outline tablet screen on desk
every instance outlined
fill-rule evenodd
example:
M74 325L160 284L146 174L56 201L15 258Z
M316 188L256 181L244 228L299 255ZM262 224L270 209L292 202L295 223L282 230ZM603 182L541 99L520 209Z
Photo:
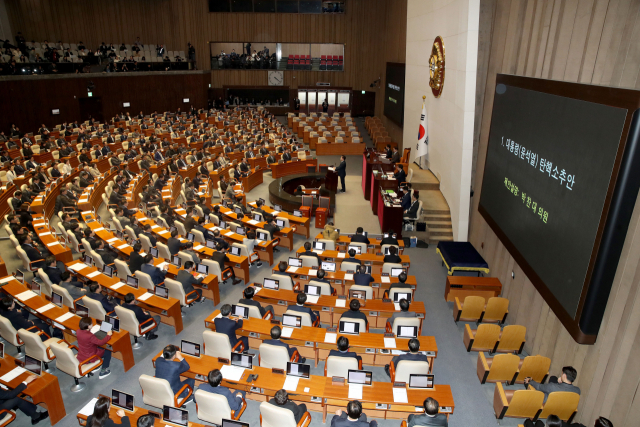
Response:
M302 217L302 213L298 210L294 210L293 213L294 216L298 217Z
M154 291L155 295L165 299L168 299L169 295L169 292L167 288L166 287L158 286L154 286Z
M284 228L285 226L285 221L280 219L276 219L276 225L281 228Z
M157 258L159 254L159 252L157 248L155 248L151 247L150 249L149 247L149 253L153 256L151 257Z
M324 261L321 264L321 268L326 272L335 272L336 270L336 264L332 262L328 262Z
M134 396L130 394L125 393L115 389L112 389L111 403L115 406L122 409L133 412L134 410Z
M194 234L190 233L189 234L188 232L186 237L188 241L189 239L189 241L194 242L195 240L195 238Z
M290 315L288 314L283 314L282 319L282 324L283 326L296 327L301 327L301 316Z
M232 304L232 316L239 317L239 318L248 319L248 314L249 308L247 307L234 304L233 306Z
M25 355L24 364L24 368L32 373L37 375L41 375L42 371L42 363L43 362L38 359Z
M313 241L313 249L317 250L324 251L326 246L326 243L324 242L315 241L314 243Z
M93 260L92 257L91 257L87 255L84 256L84 261L87 265L91 265L93 264Z
M261 241L268 241L268 234L263 232L258 232L257 235L257 239Z
M175 255L172 258L172 264L179 268L181 265L181 258L179 256Z
M24 283L24 274L21 270L17 269L15 274L14 277L19 281L22 283Z
M4 344L2 343L0 343L0 358L4 358Z
M181 340L181 352L195 357L200 357L200 344L184 340Z
M207 265L203 264L198 264L197 267L197 272L201 274L208 275L208 271L209 267Z
M219 228L224 229L228 228L227 227L226 221L222 220L220 220L219 223Z
M80 317L88 317L89 315L89 311L87 307L80 303L76 303L76 307L75 314Z
M282 208L281 205L276 205L278 204L274 205L274 210L278 212L282 212Z
M411 292L405 292L407 293L401 292L398 292L394 293L394 303L398 303L399 302L403 299L405 299L409 302L411 302L412 294Z
M206 240L206 247L211 249L215 249L216 247L216 242L213 240Z
M356 322L352 322L344 321L341 320L339 323L339 333L359 334L360 323Z
M177 424L183 426L188 426L188 411L164 405L163 408L163 421L172 423Z
M287 362L287 375L289 375L304 378L310 378L310 365L306 364Z
M232 246L231 249L231 254L236 256L240 256L240 248L235 246Z
M398 325L397 328L397 334L396 334L398 338L415 338L417 337L418 327L416 326L406 326Z
M240 235L245 236L246 234L246 229L243 227L237 227L236 229L236 233Z
M119 323L119 319L117 317L106 315L105 320L112 325L112 330L116 332L120 331Z
M244 367L242 368L252 369L253 355L249 354L245 354L232 352L231 355L231 365L235 366Z
M398 277L400 274L404 272L404 268L391 268L391 277Z
M319 286L311 285L305 285L305 289L304 290L305 294L310 295L319 296L321 292L320 288Z
M347 382L351 384L355 384L370 385L372 384L372 372L370 371L352 370L348 370L348 377Z
M361 247L356 245L349 245L348 247L348 251L352 250L351 249L355 250L357 256L361 254Z
M127 276L127 285L128 285L136 289L138 289L138 278L128 275Z
M249 423L245 423L237 421L225 419L222 419L222 427L250 427Z
M103 273L109 277L112 277L113 275L113 267L110 266L105 264L103 267Z
M263 278L263 287L267 289L278 290L279 290L279 281L274 279L269 279L265 278L264 280Z
M292 267L302 267L302 260L298 258L294 257L289 257L288 260L288 265Z
M58 306L58 307L62 307L63 301L63 299L61 295L55 292L52 292L51 298L51 302Z
M434 375L426 374L410 374L409 381L409 388L415 388L432 389L434 385Z

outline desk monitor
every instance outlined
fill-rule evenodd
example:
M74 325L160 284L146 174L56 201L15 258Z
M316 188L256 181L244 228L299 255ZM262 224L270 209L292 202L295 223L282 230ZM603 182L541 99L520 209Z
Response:
M76 305L75 314L80 317L89 317L89 310L86 306L79 302Z
M366 265L364 266L365 268L365 273L367 274L371 274L372 270L372 266L370 265Z
M93 259L89 255L85 255L84 258L84 262L88 265L93 265Z
M119 319L118 318L114 316L106 315L104 320L111 324L112 328L113 331L118 332L120 331Z
M409 388L414 388L433 389L434 383L434 375L430 374L410 374L409 379Z
M297 217L302 217L302 213L298 210L294 210L293 213L294 216Z
M307 379L310 378L310 364L305 364L299 363L287 362L287 369L286 374L289 375Z
M390 276L393 277L398 277L401 273L405 272L405 269L403 268L391 268L391 272Z
M326 272L335 272L336 270L336 263L332 262L322 261L321 266L322 269Z
M274 290L279 290L279 280L274 279L264 278L263 281L263 288Z
M242 209L240 207L236 207L235 206L234 211L236 214L240 214L243 213Z
M21 282L22 283L24 283L24 272L19 269L17 269L15 275L14 274L15 279Z
M254 213L254 217L253 219L258 222L262 222L262 218L260 214L256 213L255 215Z
M321 288L318 286L306 284L304 289L304 293L308 295L320 296L321 294Z
M284 228L285 226L285 221L281 219L276 219L276 225L281 228Z
M232 352L231 355L231 362L230 360L231 365L249 369L252 369L253 363L253 355L249 354L245 354Z
M187 237L186 235L187 240L191 241L192 242L196 241L195 240L195 235L192 233L187 233Z
M245 227L237 227L236 229L236 233L240 235L244 236L246 235L246 231Z
M350 289L349 292L349 299L353 299L353 298L357 299L366 300L366 292L362 290L354 290Z
M181 258L177 255L173 255L172 258L171 264L172 264L179 268L181 267Z
M237 317L245 319L248 319L249 309L248 307L247 307L234 304L232 306L232 310L231 315Z
M41 293L41 285L34 280L31 283L31 290L37 294L40 295Z
M302 267L302 260L299 258L293 257L289 257L288 260L288 265L291 267Z
M158 258L159 254L159 252L157 248L150 247L149 252L154 258Z
M274 210L278 212L282 212L282 208L281 205L279 205L275 204L274 206Z
M389 233L384 233L383 236L383 238L389 238Z
M250 427L249 423L244 423L239 421L224 419L222 419L222 427Z
M361 247L356 245L349 245L347 251L347 252L352 249L354 249L356 253L356 255L360 255L361 253Z
M267 233L263 232L258 232L257 235L257 239L261 241L268 241L269 239L269 237Z
M40 376L42 372L42 361L40 360L27 355L25 355L24 362L24 368L29 371L36 375Z
M405 299L409 302L411 302L412 297L412 293L410 292L396 292L394 295L394 303L398 303L399 302L403 299Z
M154 286L154 293L155 295L165 299L168 299L169 297L169 292L167 288L162 286L156 286L158 285Z
M313 249L317 250L324 251L326 247L326 243L324 242L314 241L313 244Z
M263 206L266 205L266 201L262 198L257 199L262 203Z
M175 230L177 230L177 227L173 226L171 226L169 230L169 233L171 233Z
M339 326L339 332L341 333L354 334L359 334L360 324L359 322L352 322L341 320L340 319Z
M390 251L390 247L385 247L384 254L386 256L391 254Z
M226 208L228 207L228 202L229 204L228 200L222 200L222 206Z
M138 278L128 275L127 276L127 280L126 284L136 289L138 289L139 285L138 284Z
M124 236L123 232L119 231L116 231L115 234L118 239L122 241L124 241Z
M240 256L241 252L241 249L239 247L233 246L229 249L231 249L231 254L236 256Z
M294 327L298 327L298 328L302 326L302 320L301 316L283 314L282 319L282 325L285 326Z
M0 343L0 358L4 358L4 343Z
M106 264L104 264L103 267L103 273L109 277L113 277L114 268Z
M224 229L228 228L227 227L226 221L222 220L220 220L219 223L219 228Z
M206 240L206 247L212 249L216 249L216 242L213 240Z
M63 296L55 292L52 292L51 298L51 302L58 306L58 307L62 307L63 303Z
M112 389L111 403L115 406L122 409L132 412L134 411L134 396L130 394L122 392L116 389Z
M408 326L398 325L397 328L397 334L396 334L398 338L417 338L418 334L418 327L416 326Z
M188 425L188 411L177 408L164 405L163 408L163 415L162 417L163 421L168 422L182 426L187 427Z
M181 340L181 352L195 357L200 357L201 353L200 354L201 345L198 343L196 343L184 340Z
M351 384L372 385L372 371L354 370L348 370L347 383Z
M207 275L209 274L208 272L209 268L208 265L202 264L198 264L197 267L197 272L201 274Z

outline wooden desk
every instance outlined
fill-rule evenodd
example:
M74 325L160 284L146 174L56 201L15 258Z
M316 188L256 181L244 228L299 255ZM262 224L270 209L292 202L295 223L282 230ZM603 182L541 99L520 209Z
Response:
M317 159L309 160L281 163L271 165L272 175L273 179L279 178L283 176L297 174L302 174L307 173L307 165L313 165L317 170Z
M293 229L289 228L283 228L271 239L280 238L279 246L285 247L288 251L293 251ZM266 226L266 222L257 222L248 216L245 216L241 221L244 226L253 230L262 229ZM220 213L229 220L234 222L238 222L237 215L234 211L219 204L220 208ZM209 228L215 227L212 224Z
M459 276L447 276L445 291L445 300L449 302L454 302L456 297L463 303L465 296L479 296L483 297L487 300L492 297L496 297L500 295L502 290L502 285L499 279L494 277L481 277Z
M51 425L54 425L65 417L66 413L59 385L58 378L54 375L42 372L41 376L27 386L23 392L21 398L48 409ZM16 367L15 358L6 353L0 363L0 376L4 375L12 370ZM27 371L8 382L0 381L5 386L10 389L14 389L20 385L31 373Z
M381 238L374 238L369 234L369 239L370 243L368 246L368 253L379 253L381 249ZM340 250L345 250L351 242L351 238L347 235L340 235L338 239L335 243L336 247L340 247ZM402 254L405 248L404 242L401 238L399 241L398 239L399 254ZM315 237L315 240L324 239L322 233L318 233Z
M367 149L363 154L362 181L362 187L365 199L370 200L371 195L372 171L374 166L390 171L393 170L393 165L389 161L389 160L383 157L379 157L373 149ZM369 158L366 158L368 154Z
M382 272L382 266L384 263L384 255L366 254L355 255L355 258L361 260L366 265L372 265L372 273L379 274ZM348 259L348 255L342 252L326 250L319 254L320 259L336 263L336 269L338 270L343 260ZM410 265L410 259L408 255L400 255L402 265L406 270L408 274ZM300 254L305 252L304 247L300 247L296 252L296 256L300 257Z
M255 169L256 166L261 166L259 167L263 169L267 169L271 166L269 164L268 166L266 159L267 159L266 155L261 157L257 157L249 158L248 160L249 164L252 169Z
M372 171L371 185L371 189L370 202L372 210L375 215L378 215L379 202L380 196L380 192L384 190L392 190L397 192L398 186L398 181L395 179L386 179L386 176L383 180L383 176L381 173L375 174ZM387 231L388 229L383 228L382 231ZM401 231L394 228L394 231Z
M310 218L304 217L297 217L293 215L286 212L282 212L276 211L272 208L263 204L262 210L277 217L284 218L289 220L290 225L295 225L294 233L304 236L308 239L310 236ZM256 209L255 201L247 204Z
M254 168L247 177L242 177L241 180L242 184L245 193L250 191L259 185L263 183L263 175L264 169L260 168L258 171Z
M10 295L14 300L18 301L26 307L30 313L39 318L48 324L54 325L54 321L57 325L63 325L64 338L67 342L72 343L76 341L75 333L79 328L80 317L76 315L62 322L56 320L61 316L66 314L71 310L67 307L54 307L41 313L36 310L49 304L45 297L38 295L23 301L18 299L16 296L28 290L26 286L16 280L12 280L3 287L3 291ZM122 361L125 372L132 368L135 363L129 333L123 329L117 332L114 332L111 338L103 347L112 351L114 357ZM96 323L95 318L92 323Z
M378 202L377 213L381 229L384 231L394 230L398 239L402 239L404 209L400 206L396 206L390 202L388 198L382 194L378 194L377 204ZM381 193L384 190L380 189Z
M42 214L37 215L33 215L33 225L36 233L41 242L56 258L58 260L62 262L67 262L73 259L71 248L60 242L56 237L55 231L47 227Z

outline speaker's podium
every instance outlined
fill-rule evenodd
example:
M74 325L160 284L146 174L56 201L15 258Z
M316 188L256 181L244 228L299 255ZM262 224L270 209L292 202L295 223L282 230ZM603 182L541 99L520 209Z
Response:
M330 170L326 164L320 164L319 167L319 173L326 173L325 180L324 184L326 189L330 191L337 192L338 182L338 176L334 169Z

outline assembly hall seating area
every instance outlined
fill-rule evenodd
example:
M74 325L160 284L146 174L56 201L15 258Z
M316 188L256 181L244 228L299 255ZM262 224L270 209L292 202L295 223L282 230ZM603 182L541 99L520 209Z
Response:
M336 111L333 116L329 116L328 113L310 113L308 116L304 113L299 113L297 117L294 113L289 113L287 118L289 126L298 137L302 139L304 143L309 144L310 150L316 150L317 155L342 154L346 155L350 154L361 155L365 148L364 140L363 140L349 113L344 113L343 117ZM336 144L346 144L344 145L334 145Z

